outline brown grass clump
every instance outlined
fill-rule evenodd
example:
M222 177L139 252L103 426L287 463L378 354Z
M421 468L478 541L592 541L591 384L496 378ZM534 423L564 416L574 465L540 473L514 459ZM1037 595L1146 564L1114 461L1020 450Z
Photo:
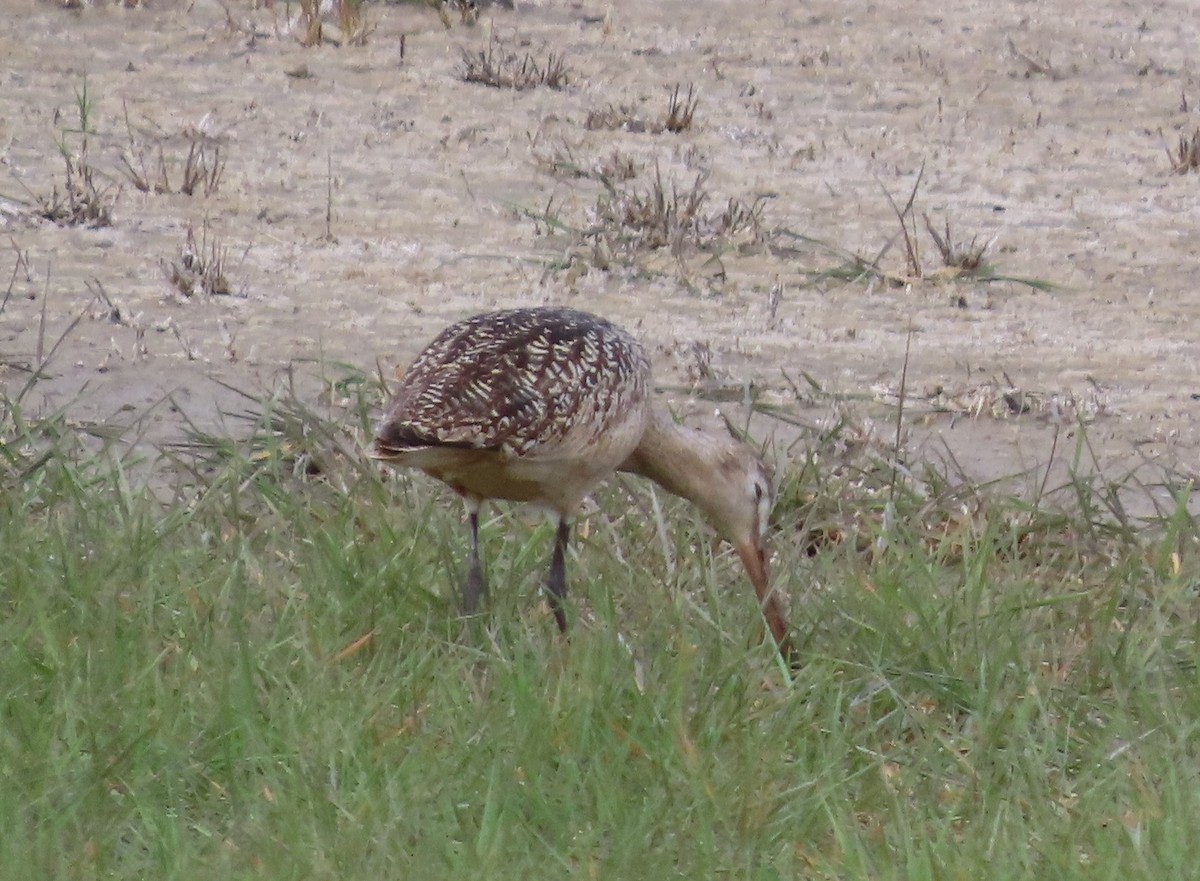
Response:
M292 24L301 45L307 48L328 43L335 46L363 46L374 29L364 15L364 0L332 0L332 4L325 0L300 0L300 12ZM326 20L335 25L341 35L335 37L327 34L323 26Z
M1186 135L1180 135L1178 149L1175 153L1168 147L1167 152L1171 165L1172 174L1186 174L1192 171L1200 169L1200 129L1197 129L1189 139Z
M110 196L112 184L98 185L94 168L87 161L86 150L77 155L63 154L66 180L62 190L55 183L49 196L36 196L37 203L36 214L61 226L74 226L79 225L96 228L112 225L111 207L115 197Z
M198 246L192 228L189 224L186 235L186 240L177 262L163 263L164 274L171 285L185 298L191 298L197 294L218 295L231 295L233 291L225 273L226 251L215 238L210 242L208 235L207 222L202 225L202 237Z
M681 188L676 183L664 184L660 168L656 168L653 182L647 191L617 189L610 181L594 208L595 223L588 235L602 237L626 250L651 250L669 247L676 254L688 246L711 250L730 237L749 232L755 240L761 236L763 201L761 197L749 203L731 197L722 211L709 212L704 209L710 197L705 187L708 175L700 173L689 187Z
M679 133L691 129L698 100L694 94L694 88L692 84L688 84L686 96L680 101L680 94L681 86L676 83L670 98L666 120L663 125L667 132Z
M562 143L557 145L548 153L533 153L533 159L538 169L544 173L563 179L592 179L604 182L625 182L637 176L638 168L633 158L619 150L614 149L610 155L589 163L577 159L569 144Z
M91 163L89 155L89 137L93 132L91 121L93 109L92 100L85 79L82 87L74 93L79 124L77 129L64 131L59 137L58 148L64 163L65 182L61 191L57 183L53 185L50 195L39 195L26 188L36 203L34 214L62 226L80 225L95 228L112 224L112 207L115 201L114 185L110 182L102 182L102 177ZM78 149L72 149L67 140L68 133L78 137Z
M965 274L975 274L986 268L985 258L991 242L977 243L978 236L973 236L969 244L955 243L952 238L950 224L948 218L944 223L944 234L940 233L930 220L928 214L923 214L925 226L936 247L946 268L961 270Z
M460 23L467 25L473 25L478 21L479 13L479 3L475 0L425 0L426 4L435 10L441 22L446 29L450 29L452 25L448 10L453 9L459 13Z
M634 132L641 132L646 130L644 122L638 120L634 108L626 105L615 105L609 104L603 108L589 111L584 122L584 126L588 131L603 130L622 130Z
M690 129L693 125L695 112L699 102L692 84L688 84L686 95L681 96L682 85L676 84L671 91L665 116L660 120L648 120L639 116L634 108L627 105L616 105L610 104L603 108L589 111L584 123L587 130L621 130L633 133L659 134L666 132L678 134Z
M494 35L484 49L473 52L464 49L457 74L464 82L481 84L489 87L511 89L520 91L540 87L560 90L568 84L572 72L562 55L548 52L544 60L540 62L527 52L522 55L508 51Z
M953 241L949 220L944 221L944 232L940 232L925 212L921 213L925 228L942 260L943 268L932 273L926 270L922 256L916 216L916 200L924 172L923 163L913 187L904 205L900 206L885 187L884 192L900 226L899 238L903 245L906 265L904 276L888 277L895 284L935 277L945 280L965 276L978 276L986 273L991 269L985 260L991 242L979 244L977 235L967 244Z
M601 160L598 164L598 172L603 176L611 181L625 182L637 176L638 170L633 158L615 149L609 156Z
M187 152L176 180L172 181L171 167L179 167L179 160L167 160L165 149L168 137L161 134L155 135L140 131L136 134L126 111L125 116L128 146L121 156L121 162L126 176L137 190L159 194L181 193L190 196L198 194L209 197L219 189L225 166L219 142L193 127L186 128L181 135L187 144Z

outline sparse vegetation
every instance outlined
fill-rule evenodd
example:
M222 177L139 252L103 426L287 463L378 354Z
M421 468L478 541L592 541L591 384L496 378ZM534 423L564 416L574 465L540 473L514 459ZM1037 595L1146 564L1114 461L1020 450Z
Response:
M955 242L952 235L949 219L944 220L944 232L940 233L927 214L923 214L924 224L942 260L943 266L948 269L957 270L966 275L976 275L986 268L985 258L990 246L988 242L978 243L978 237L974 235L969 243Z
M791 268L812 284L867 282L899 287L923 281L950 282L965 278L977 282L1011 282L1042 290L1054 290L1052 281L1001 274L986 260L994 240L980 241L978 234L967 240L955 239L949 218L943 219L941 230L925 211L919 217L942 264L932 269L926 265L917 218L917 198L925 170L922 166L903 206L884 187L883 192L899 225L899 231L889 238L874 257L865 257L783 227L768 227L763 218L767 194L748 199L729 197L721 211L708 210L707 174L699 173L687 187L675 181L665 182L658 166L648 189L620 186L636 171L632 158L617 152L604 161L588 163L579 159L564 144L548 155L533 154L540 169L555 176L595 180L602 186L586 224L573 225L552 212L553 201L542 211L519 212L553 229L569 234L588 247L587 265L604 270L635 264L640 254L665 249L678 258L691 249L718 256L731 245L761 247L774 256L794 263L815 253L836 258L836 266L809 270ZM902 242L905 265L899 272L882 267L883 260L897 241ZM573 259L562 268L570 268L573 278L587 270L578 263L584 252L577 248ZM779 302L777 297L768 303L769 323L776 322ZM722 279L725 271L718 261L713 278Z
M614 150L599 161L598 166L598 173L610 181L619 182L629 181L638 175L638 165L632 157L618 150Z
M1176 174L1186 174L1192 171L1200 170L1200 129L1197 129L1190 138L1185 135L1180 135L1177 151L1173 152L1168 146L1167 153L1172 172Z
M62 190L56 182L49 195L38 194L26 189L36 202L35 215L63 226L103 227L112 224L112 209L119 191L112 182L103 180L103 176L92 164L90 154L90 138L94 133L93 125L94 103L85 78L81 87L75 91L75 107L79 128L63 130L59 136L58 149L64 164L65 179Z
M475 51L463 50L458 72L459 78L466 82L480 84L495 88L523 90L539 87L562 89L569 83L571 71L563 55L550 52L540 61L528 52L518 53L510 50L493 34L485 48Z
M219 189L225 166L219 141L207 135L196 127L188 127L175 138L161 132L152 133L142 128L135 132L126 107L125 118L128 147L122 152L121 160L126 176L137 190L159 194L180 193L190 196L197 194L209 197ZM168 160L165 149L167 143L173 140L181 140L187 144L187 153L181 168L178 159ZM179 168L177 177L172 182L172 167Z
M681 86L676 84L670 92L666 112L661 119L647 119L640 116L632 106L610 104L601 109L589 111L583 124L587 130L621 130L633 133L660 134L664 132L679 133L689 130L693 126L695 112L699 102L692 84L688 84L686 95L681 95Z
M900 234L904 247L907 277L912 280L923 278L925 273L922 261L914 211L916 198L924 172L924 164L922 164L908 198L903 208L899 207L890 193L885 187L881 187L900 225Z
M1044 281L999 275L986 260L992 241L979 242L978 236L973 236L969 242L955 241L948 218L943 221L943 230L939 231L927 213L922 212L923 224L941 260L941 267L931 270L926 266L919 234L916 209L917 198L924 173L923 163L902 207L885 187L881 187L899 225L899 230L872 259L847 254L834 246L782 229L774 230L772 248L780 256L794 252L784 241L802 241L843 258L842 264L832 270L824 270L813 273L814 280L822 281L828 279L852 280L867 277L897 287L924 280L951 281L966 277L978 281L1014 281L1034 288L1051 289L1053 285ZM902 272L891 272L880 268L881 261L898 239L902 243L905 264Z
M292 23L293 31L301 45L305 47L319 46L327 43L336 46L364 46L375 27L365 17L365 0L299 0L299 13ZM324 29L327 21L336 26L337 36L331 35Z
M1022 62L1025 67L1024 77L1029 78L1036 75L1043 76L1056 81L1064 78L1065 74L1053 65L1050 61L1025 52L1018 48L1011 38L1007 38L1007 45L1010 52L1013 56Z
M608 103L604 108L589 111L585 119L584 125L587 130L623 130L633 132L646 131L646 123L637 117L635 108L625 105L616 106Z
M477 22L479 14L479 5L477 0L425 0L426 4L434 9L444 27L449 30L453 25L449 14L450 9L456 11L459 16L460 23L467 25L473 25Z
M206 220L202 225L202 235L199 244L195 239L193 227L189 224L186 233L186 239L177 261L163 261L163 270L168 281L185 299L201 294L212 295L229 295L234 292L226 275L227 251L214 236L210 240L208 224Z
M533 159L540 170L555 177L574 179L594 179L603 182L607 181L609 185L630 180L638 175L638 166L633 158L619 150L614 149L610 154L590 163L577 159L569 145L560 142L548 154L533 152Z
M766 238L766 246L773 255L795 262L808 261L819 263L832 259L832 265L822 268L792 270L804 277L806 285L849 284L867 281L869 285L881 284L893 287L901 287L924 280L942 282L967 278L975 282L1006 282L1046 291L1056 290L1059 286L1049 280L1011 275L1000 272L989 264L983 263L971 275L952 267L922 273L919 277L882 268L881 262L893 245L894 238L887 241L874 257L865 257L819 239L782 227L773 227ZM974 244L966 247L968 253L979 245ZM963 250L963 245L957 245L955 250Z
M681 87L677 84L673 89L670 97L667 114L663 126L667 132L680 133L688 130L692 127L695 111L698 105L698 99L695 95L693 85L688 83L686 96L681 99L680 92Z
M690 185L682 187L675 181L664 182L660 169L656 167L654 178L648 189L618 188L610 184L600 195L593 210L593 220L585 235L604 238L612 248L628 251L640 251L668 248L677 253L688 247L712 249L738 235L746 235L755 240L761 233L764 200L761 196L749 202L731 197L720 211L713 212L705 210L709 199L706 174L698 174Z
M648 270L642 259L655 252L665 251L675 261L679 280L689 285L691 273L685 259L698 251L709 266L706 277L719 282L724 276L719 254L731 247L754 247L763 242L765 234L763 217L767 196L758 195L748 200L730 196L720 209L709 209L708 174L700 172L686 185L664 177L658 165L648 187L624 186L635 172L631 158L616 152L589 167L580 164L567 150L550 157L535 157L543 169L557 175L596 180L602 187L584 223L574 224L559 216L551 199L541 211L518 210L519 215L536 221L548 230L564 233L573 240L569 262L559 268L569 269L572 282L591 267L605 271L620 267Z

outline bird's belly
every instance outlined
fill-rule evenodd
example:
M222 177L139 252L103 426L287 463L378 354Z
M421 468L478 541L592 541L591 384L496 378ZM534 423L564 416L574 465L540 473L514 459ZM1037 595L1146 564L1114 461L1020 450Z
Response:
M519 502L540 502L546 499L549 477L538 469L516 466L510 462L505 462L499 454L490 454L470 463L462 463L456 467L444 469L428 469L429 473L459 490L482 498L497 499Z
M599 424L578 423L551 443L545 443L523 453L510 449L474 449L446 446L416 447L387 459L394 465L417 468L453 487L456 491L482 499L497 499L529 503L554 510L566 516L573 515L585 496L616 469L633 451L645 429L646 410L640 401L616 418L601 419Z
M494 453L474 457L450 467L426 468L427 472L460 491L482 498L530 503L556 510L566 515L572 514L586 495L611 472L612 468L597 468L577 460L514 459Z

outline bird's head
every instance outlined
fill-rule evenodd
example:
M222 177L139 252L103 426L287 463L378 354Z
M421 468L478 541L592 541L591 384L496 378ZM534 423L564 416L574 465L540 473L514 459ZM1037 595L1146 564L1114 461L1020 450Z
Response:
M774 492L771 472L759 457L743 444L734 442L721 452L717 465L710 474L711 482L705 490L701 504L720 533L734 545L756 589L761 595L768 589L769 569L765 546L765 537L774 501Z
M798 656L788 636L788 626L782 600L771 585L769 562L765 542L767 528L774 501L774 485L771 473L763 461L746 446L735 440L721 452L710 483L699 502L722 535L732 543L756 592L762 613L784 659L793 664L798 663Z
M648 477L667 490L689 500L699 507L722 536L733 544L755 589L763 614L782 653L786 656L792 655L782 601L772 588L765 537L774 501L772 474L760 457L735 436L704 432L678 425L665 414L655 412L640 444L620 469Z

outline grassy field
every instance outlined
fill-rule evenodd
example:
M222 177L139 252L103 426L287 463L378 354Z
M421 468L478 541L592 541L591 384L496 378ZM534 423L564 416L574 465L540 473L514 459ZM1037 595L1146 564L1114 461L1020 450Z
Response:
M764 643L751 592L726 548L714 551L694 513L664 497L661 518L646 486L614 482L582 523L570 569L574 631L564 645L536 592L550 551L549 528L515 511L493 511L484 529L494 602L481 621L458 621L453 600L467 538L456 503L427 480L382 477L351 454L337 422L285 399L264 405L242 442L204 436L151 468L136 462L52 416L30 423L6 400L0 424L0 879L734 878L738 879L1187 878L1200 863L1200 691L1197 687L1196 527L1182 505L1150 525L1124 521L1107 488L1078 481L1061 504L1031 503L925 477L892 483L890 474L848 463L797 464L785 475L772 543L805 664L791 674Z

